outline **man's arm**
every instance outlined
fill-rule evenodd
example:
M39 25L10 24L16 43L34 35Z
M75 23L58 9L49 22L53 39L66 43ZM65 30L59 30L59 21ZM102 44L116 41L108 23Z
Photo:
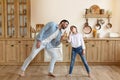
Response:
M46 31L54 26L55 23L54 22L50 22L46 24L39 33L36 38L38 39L36 40L42 41L43 36Z
M36 48L39 48L40 47L43 36L46 31L54 26L56 24L54 22L50 22L46 24L39 33L36 38L37 40Z

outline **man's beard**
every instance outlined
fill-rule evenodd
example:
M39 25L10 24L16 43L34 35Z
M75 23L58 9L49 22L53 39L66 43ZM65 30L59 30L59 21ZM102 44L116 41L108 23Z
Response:
M64 28L66 27L62 26L61 25L62 29L66 29Z
M65 27L62 27L62 29L65 29Z

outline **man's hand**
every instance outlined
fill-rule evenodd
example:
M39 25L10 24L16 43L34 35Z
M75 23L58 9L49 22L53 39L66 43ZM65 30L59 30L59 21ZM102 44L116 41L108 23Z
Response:
M41 44L41 41L37 40L36 48L39 48Z

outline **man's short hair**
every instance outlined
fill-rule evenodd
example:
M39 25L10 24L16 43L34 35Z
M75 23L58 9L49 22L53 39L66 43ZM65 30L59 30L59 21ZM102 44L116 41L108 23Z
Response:
M67 22L69 25L69 21L64 19L64 20L61 21L60 24L63 22Z

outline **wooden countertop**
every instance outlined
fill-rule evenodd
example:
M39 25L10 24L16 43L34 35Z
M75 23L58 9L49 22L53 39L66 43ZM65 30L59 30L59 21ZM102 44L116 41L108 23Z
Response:
M33 41L35 40L32 38L0 38L1 41L11 40L9 41L14 40L24 40L22 41L26 40Z
M84 38L84 40L120 40L120 38Z
M84 41L102 41L106 40L115 41L119 41L120 39L120 38L84 38ZM66 41L62 41L63 44L66 44L68 45L71 44Z
M85 42L87 40L120 40L120 38L84 38ZM35 41L34 40L33 38L0 38L0 40L28 40L33 41L31 40ZM65 42L67 41L63 41L61 42Z

